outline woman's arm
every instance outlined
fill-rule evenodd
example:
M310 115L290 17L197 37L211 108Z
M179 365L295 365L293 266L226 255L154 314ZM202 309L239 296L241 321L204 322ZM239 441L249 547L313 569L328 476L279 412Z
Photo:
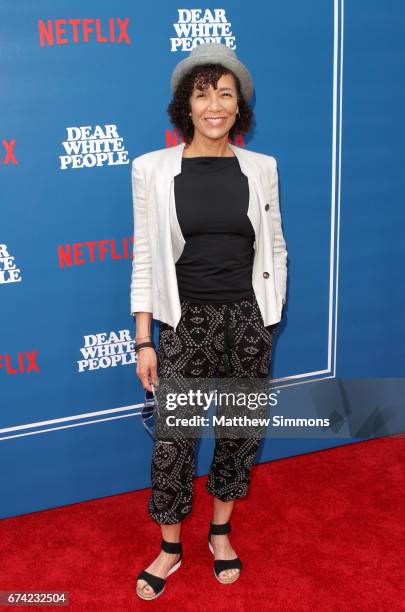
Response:
M146 347L141 349L137 352L138 357L136 373L141 383L145 390L152 391L151 382L156 386L158 385L157 362L157 357L155 349L151 347ZM152 314L148 312L136 312L136 343L152 340L152 337L146 339L146 336L151 336L151 330Z
M152 269L149 239L148 222L145 181L141 171L137 164L135 159L132 163L132 184L134 227L134 241L130 295L131 307L131 312L136 318L136 343L140 343L144 340L152 340L152 337L146 339L146 336L151 336L151 327L153 310L152 291ZM151 347L139 349L136 373L144 389L152 392L151 382L156 385L158 381L157 372L157 358L155 350Z

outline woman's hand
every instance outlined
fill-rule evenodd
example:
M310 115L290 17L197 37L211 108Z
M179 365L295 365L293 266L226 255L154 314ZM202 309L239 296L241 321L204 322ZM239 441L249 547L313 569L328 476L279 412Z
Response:
M150 347L138 351L138 359L136 373L144 389L152 392L151 381L154 386L158 386L157 363L157 357L155 349Z

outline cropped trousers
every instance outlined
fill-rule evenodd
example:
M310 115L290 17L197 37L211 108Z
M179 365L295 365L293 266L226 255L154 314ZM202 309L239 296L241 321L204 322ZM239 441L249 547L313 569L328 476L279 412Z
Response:
M255 295L253 291L250 296L229 303L199 303L181 298L181 317L176 330L166 323L159 321L158 368L159 379L194 378L242 378L269 379L269 371L275 325L265 326ZM151 470L152 491L148 503L148 513L154 521L160 524L174 524L180 522L191 512L195 469L195 457L197 437L186 437L174 431L170 438L156 439L154 443ZM216 437L213 459L209 470L206 488L208 492L223 501L231 501L245 496L248 491L251 471L262 436L247 437Z

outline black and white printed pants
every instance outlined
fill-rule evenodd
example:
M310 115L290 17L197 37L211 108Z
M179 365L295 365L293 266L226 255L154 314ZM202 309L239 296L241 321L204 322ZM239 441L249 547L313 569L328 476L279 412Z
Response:
M265 327L254 292L250 296L231 303L199 303L181 299L181 317L175 333L173 326L159 321L160 330L158 348L158 378L173 379L180 377L192 378L233 377L268 379L274 329L278 324ZM193 484L195 473L195 454L197 437L185 437L175 432L170 439L157 439L154 443L151 471L152 492L148 504L148 511L153 520L160 524L174 524L180 522L192 511ZM250 478L250 474L261 439L260 435L241 438L216 437L215 450L206 485L207 491L222 501L234 500L247 495Z

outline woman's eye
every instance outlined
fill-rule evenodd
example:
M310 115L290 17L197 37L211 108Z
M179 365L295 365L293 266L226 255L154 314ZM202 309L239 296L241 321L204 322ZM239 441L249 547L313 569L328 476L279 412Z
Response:
M200 94L197 94L196 98L197 96L197 98L205 95L204 93L198 93ZM222 95L229 96L231 97L231 94L226 92Z

